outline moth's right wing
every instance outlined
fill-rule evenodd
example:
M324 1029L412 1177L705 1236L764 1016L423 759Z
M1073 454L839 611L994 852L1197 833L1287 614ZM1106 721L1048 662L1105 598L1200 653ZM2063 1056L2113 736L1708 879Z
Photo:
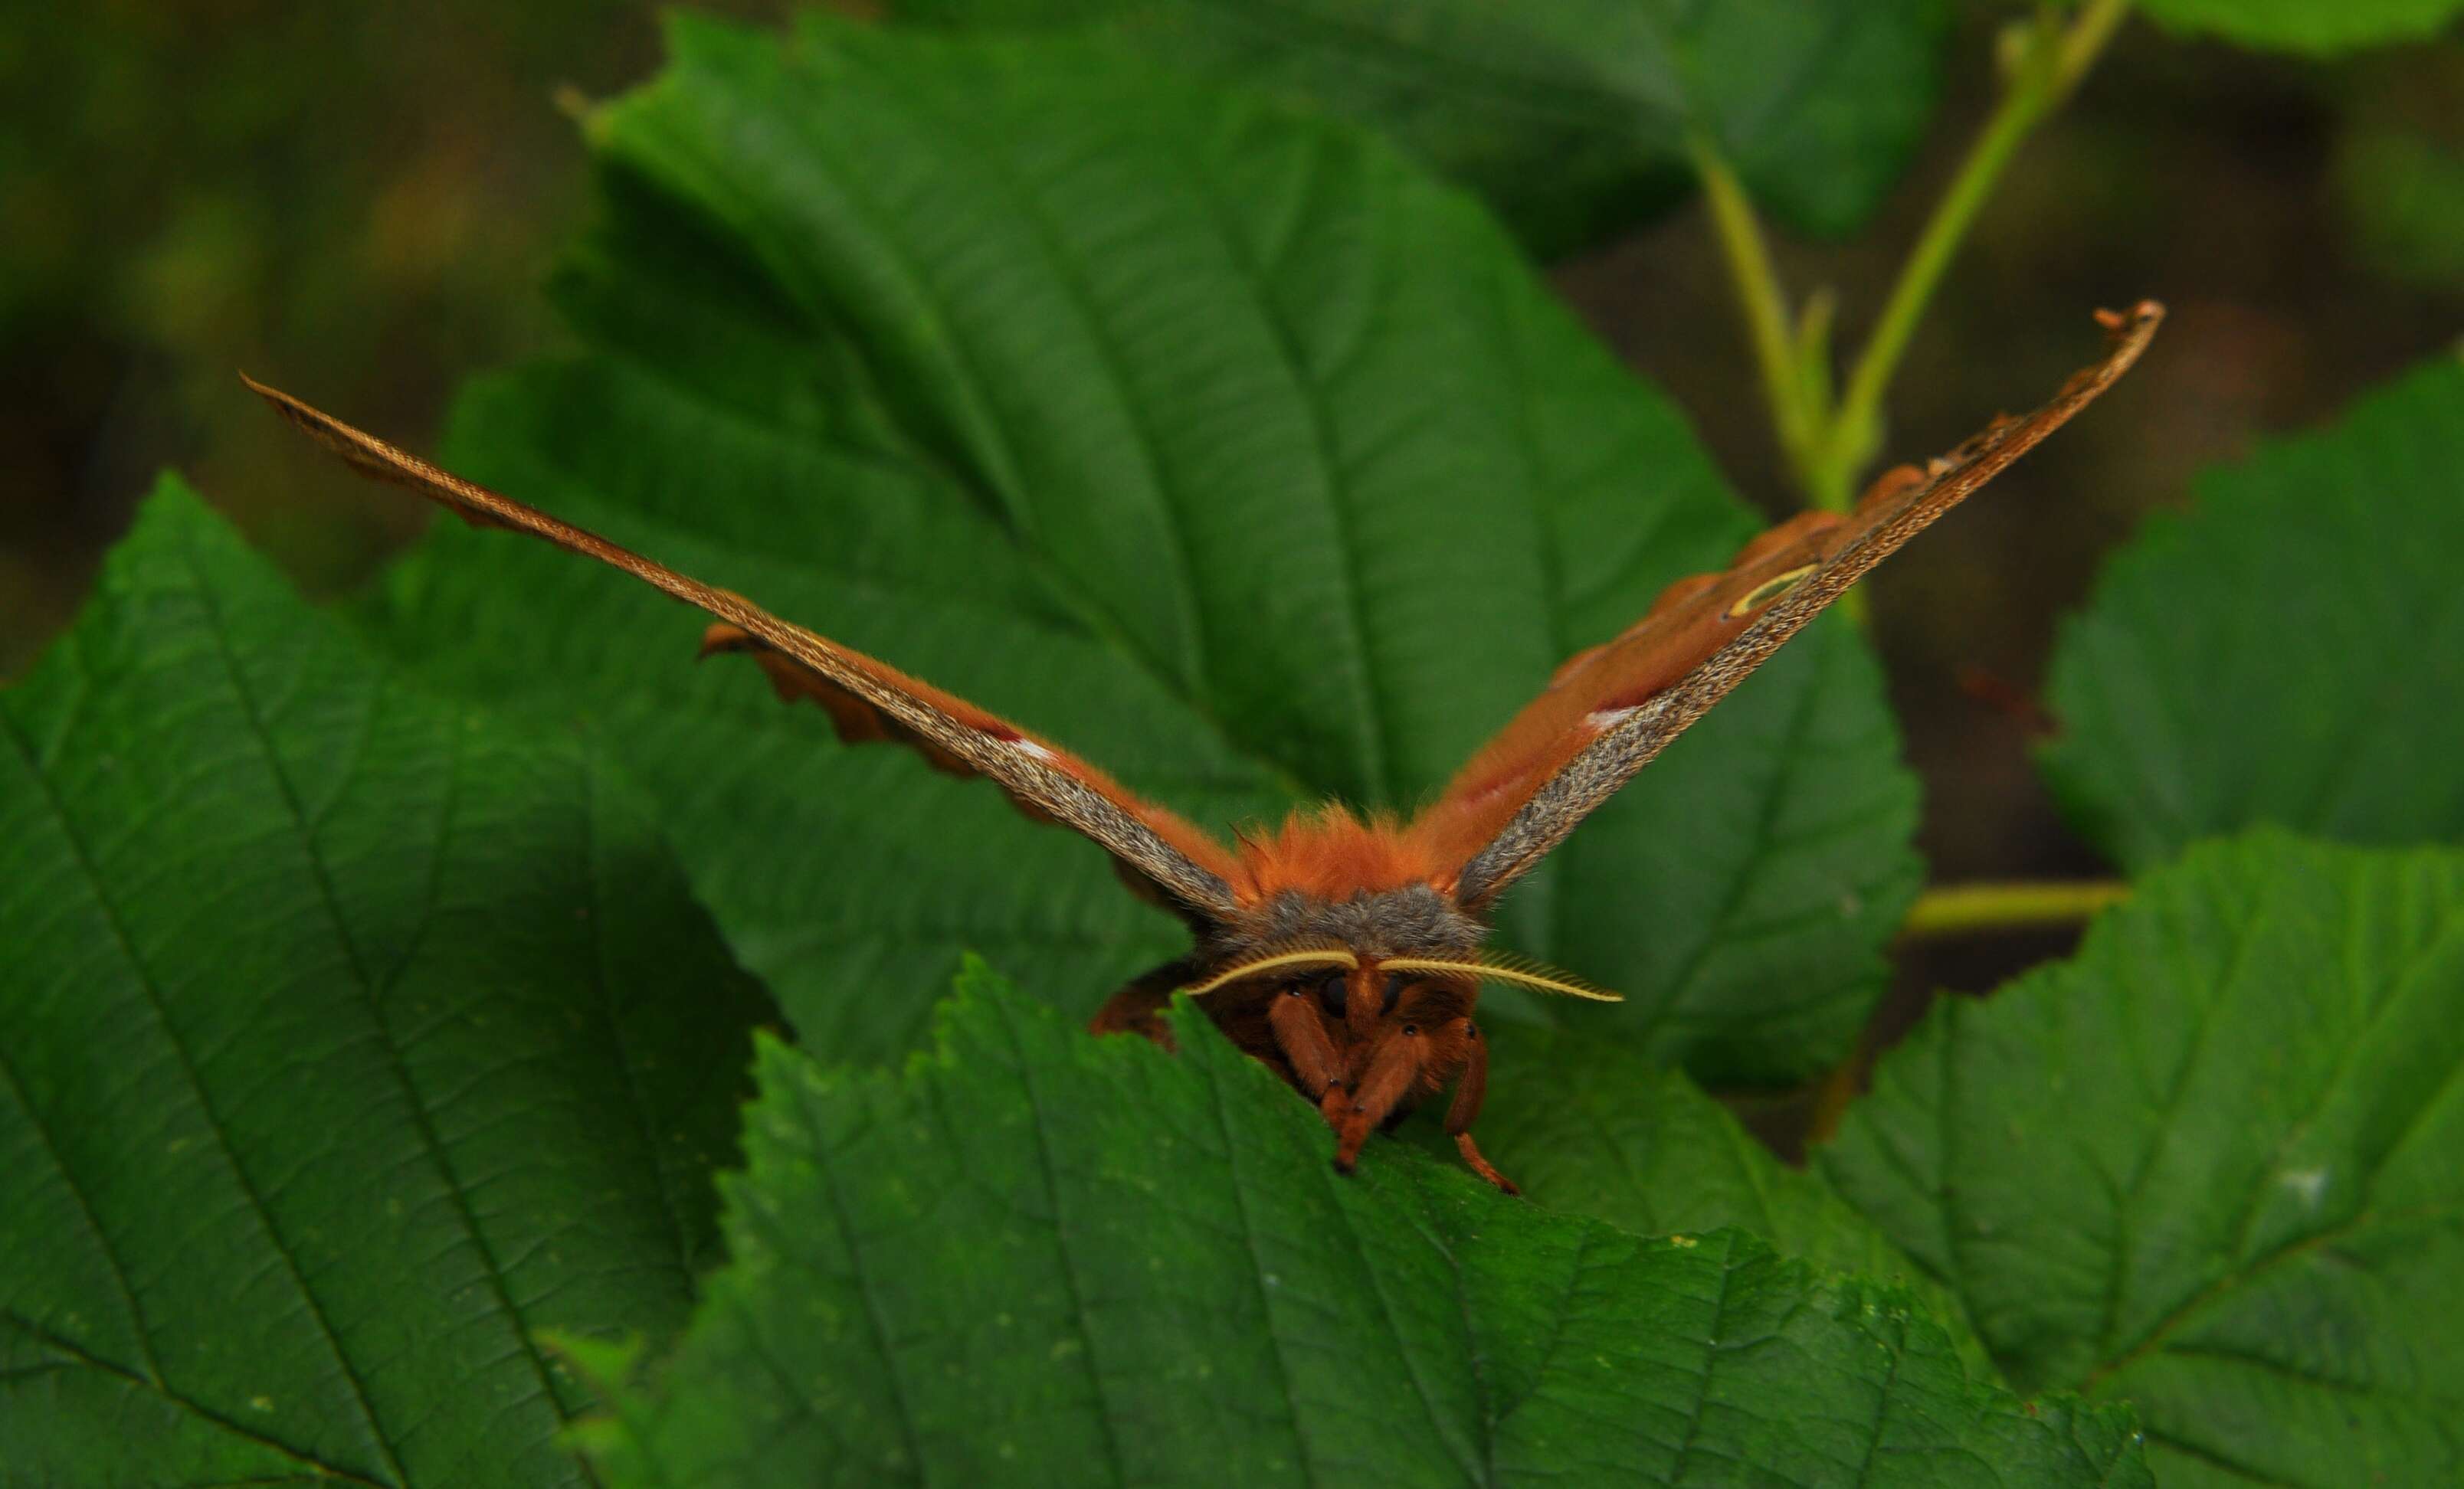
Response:
M1211 836L1176 814L1139 799L1101 771L1042 738L939 689L778 618L732 592L695 580L586 532L432 466L280 391L242 378L277 411L363 476L408 488L476 524L517 530L618 568L717 618L705 633L703 650L752 652L782 697L809 697L824 707L848 741L887 739L913 745L944 769L989 777L1031 815L1056 821L1092 840L1174 907L1208 919L1222 919L1239 908L1235 887L1244 881L1237 859Z
M1580 821L1856 580L2108 389L2139 358L2163 318L2163 306L2145 300L2126 313L2099 313L2108 339L2103 356L2069 378L2044 404L2020 418L1998 418L1981 433L1926 467L1887 471L1849 514L1804 513L1751 540L1725 571L1681 580L1664 591L1646 616L1618 637L1568 660L1538 697L1483 748L1409 828L1419 853L1463 908L1480 910L1566 838Z

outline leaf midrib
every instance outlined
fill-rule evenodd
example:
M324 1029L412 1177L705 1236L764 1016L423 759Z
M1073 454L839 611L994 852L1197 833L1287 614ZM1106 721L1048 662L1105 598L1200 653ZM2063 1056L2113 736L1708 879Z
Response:
M2128 1347L2104 1350L2104 1357L2081 1377L2078 1389L2086 1394L2147 1357L2171 1350L2169 1337L2197 1315L2276 1267L2373 1227L2464 1213L2464 1201L2385 1214L2373 1212L2366 1197L2388 1164L2464 1077L2464 1062L2452 1065L2387 1146L2364 1184L2362 1206L2343 1222L2292 1239L2189 1292ZM2255 1171L2255 1181L2263 1180L2295 1134L2316 1120L2368 1038L2401 1003L2424 966L2433 964L2464 931L2464 910L2443 915L2443 928L2409 957L2400 987L2389 994L2349 1038L2310 1112L2286 1132L2269 1161ZM2230 988L2259 928L2272 919L2255 909L2244 919L2244 931L2231 959L2233 971L2218 982L2218 996L2207 1013L2230 998ZM2262 1189L2255 1182L2237 1221L2236 1254L2247 1241ZM2154 1152L2153 1146L2127 1200L2134 1204ZM2124 1246L2116 1241L2114 1278L2123 1274ZM2106 1339L2118 1319L2110 1310L2099 1337ZM2213 1019L2202 1018L2202 1034Z
M212 1429L264 1448L299 1464L321 1480L333 1480L373 1489L396 1489L393 1485L324 1460L295 1446L253 1430L169 1388L155 1367L150 1378L98 1356L10 1309L0 1309L0 1324L68 1359L18 1371L0 1371L0 1383L35 1374L86 1369L122 1381Z
M26 765L92 896L97 912L107 926L178 1064L206 1127L224 1157L229 1173L283 1266L359 1407L372 1445L399 1483L408 1484L409 1477L380 1422L366 1386L341 1341L324 1307L286 1240L261 1193L244 1166L187 1046L171 1018L162 990L137 947L64 802L33 754L12 714L0 708L0 726ZM141 1338L146 1338L140 1314L137 1320ZM294 1450L305 1461L314 1461L307 1454ZM167 1386L155 1387L169 1399Z
M680 1297L693 1297L698 1290L692 1263L694 1252L681 1197L651 1128L651 1113L619 1013L607 955L607 931L600 887L597 811L599 784L595 768L585 764L579 772L583 786L580 814L583 836L581 860L583 895L583 914L592 948L590 973L622 1083L634 1137L640 1146L643 1165L649 1171L673 1245L672 1268L678 1281Z
M1718 933L1744 905L1745 899L1768 865L1783 802L1783 793L1768 784L1760 791L1746 851L1739 854L1716 909L1699 922L1695 942L1679 968L1664 981L1669 992L1636 1032L1637 1039L1651 1040L1679 1018L1682 1007L1694 992L1693 982L1714 953L1731 944ZM1817 712L1814 705L1821 690L1818 680L1796 692L1767 778L1772 782L1794 772L1804 755L1801 747Z
M1295 1456L1305 1482L1318 1482L1309 1443L1303 1432L1299 1395L1286 1349L1283 1331L1276 1326L1272 1295L1266 1284L1266 1261L1259 1247L1258 1230L1240 1170L1240 1147L1225 1100L1224 1084L1211 1074L1206 1083L1223 1149L1224 1160L1242 1227L1243 1245L1251 1264L1246 1273L1274 1366L1277 1393L1284 1404Z
M1159 693L1189 712L1220 743L1227 756L1255 770L1265 784L1294 799L1320 795L1283 762L1254 750L1226 729L1210 706L1140 648L1122 626L1064 577L1046 554L1011 532L1011 549L1049 594L1062 601L1084 636L1104 644L1109 653L1143 675ZM625 366L685 405L734 422L790 449L806 449L788 429L756 419L749 411L708 396L671 370L621 347L599 346L595 353ZM622 509L629 522L677 535L682 540L775 563L781 561L777 554L751 548L731 535L689 526L682 517L627 505ZM947 605L949 597L900 577L830 568L809 554L788 560L808 567L836 586L867 586L909 599ZM1142 769L1134 774L1152 789L1159 782L1231 795L1252 793L1260 782ZM1042 625L1045 623L1012 609L986 610L987 624ZM941 471L936 464L930 475L956 484L965 479L957 470ZM859 345L855 355L870 360Z
M233 651L221 607L189 533L179 546L216 656L292 824L298 848L317 889L329 925L356 982L412 1128L432 1168L445 1186L459 1224L481 1261L499 1320L513 1333L551 1412L561 1420L568 1419L545 1361L511 1296L502 1261L478 1220L466 1188L450 1158L387 1017L380 989L367 971L297 789ZM437 858L443 857L451 825L450 815L438 822ZM584 1481L596 1482L595 1467L575 1458ZM432 897L426 905L418 936L422 936L435 906ZM451 734L453 768L458 770L460 734Z

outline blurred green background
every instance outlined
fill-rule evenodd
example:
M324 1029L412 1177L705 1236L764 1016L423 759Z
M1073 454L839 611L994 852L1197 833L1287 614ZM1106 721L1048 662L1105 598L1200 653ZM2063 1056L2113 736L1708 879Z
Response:
M294 0L12 9L0 27L0 677L21 668L67 616L154 470L178 467L314 594L346 592L428 520L409 498L358 488L301 451L231 376L246 367L416 449L428 447L459 379L554 342L536 284L586 208L585 158L564 101L608 95L650 74L659 59L655 9L627 3L300 5ZM2060 823L2027 760L2025 728L1978 693L2035 694L2058 614L2079 603L2098 559L2147 509L2182 499L2190 471L2326 414L2464 330L2464 52L2452 39L2310 62L2182 40L2136 19L2001 185L1916 339L1890 402L1893 460L1946 449L1999 407L2029 405L2094 347L2086 311L2152 294L2175 313L2153 356L2113 398L1891 565L1872 587L1875 628L1928 797L1923 843L1938 879L2097 872L2101 867ZM1547 271L1580 317L1686 408L1738 489L1778 513L1793 508L1713 239L1696 204ZM1880 218L1847 245L1780 244L1780 272L1793 289L1835 284L1852 344L1991 97L1994 33L2013 7L1961 7L1947 88L1925 148ZM1974 987L2029 949L2007 946L1971 970L1951 948L1922 974ZM708 8L760 21L787 7L738 2Z

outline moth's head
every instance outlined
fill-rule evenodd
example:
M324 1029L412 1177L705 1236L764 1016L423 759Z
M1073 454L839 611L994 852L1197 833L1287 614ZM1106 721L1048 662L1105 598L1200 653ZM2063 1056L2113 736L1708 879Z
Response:
M1336 1045L1366 1045L1389 1029L1441 1027L1471 1012L1483 982L1503 982L1603 1001L1618 998L1568 974L1485 948L1485 927L1424 885L1330 900L1287 890L1240 926L1225 926L1200 953L1205 974L1188 990L1199 997L1302 997L1312 1003Z
M1478 975L1469 963L1424 965L1420 959L1364 956L1343 947L1331 946L1289 948L1237 961L1189 990L1200 997L1301 998L1315 1011L1336 1049L1368 1044L1389 1028L1441 1026L1469 1014L1477 1000Z
M1485 950L1488 926L1458 902L1421 842L1384 816L1356 817L1336 803L1293 814L1276 833L1243 833L1243 904L1227 918L1201 923L1195 995L1211 1000L1220 1021L1235 1010L1299 999L1316 1011L1327 1040L1355 1080L1374 1052L1396 1038L1462 1040L1483 981L1507 981L1605 1001L1617 998L1570 975ZM1431 1070L1458 1068L1451 1048L1431 1048L1423 1064Z

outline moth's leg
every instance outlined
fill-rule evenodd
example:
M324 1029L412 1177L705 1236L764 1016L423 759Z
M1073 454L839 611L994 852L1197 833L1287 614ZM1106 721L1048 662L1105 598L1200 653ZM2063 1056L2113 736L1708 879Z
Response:
M1445 1131L1453 1137L1466 1164L1480 1176L1507 1194L1519 1194L1519 1189L1495 1169L1480 1151L1469 1128L1476 1119L1485 1099L1487 1071L1486 1041L1475 1023L1465 1020L1463 1031L1468 1054L1443 1125Z
M1485 1101L1487 1067L1486 1046L1477 1024L1465 1018L1460 1026L1464 1052L1464 1063L1458 1080L1455 1093L1444 1120L1443 1128L1450 1137L1466 1133L1476 1119Z
M1194 957L1184 957L1160 965L1122 987L1104 1004L1090 1023L1090 1031L1097 1034L1126 1033L1141 1035L1170 1051L1175 1048L1170 1029L1161 1017L1176 990L1194 982L1198 966Z
M1480 1151L1472 1134L1467 1130L1454 1134L1459 1150L1469 1168L1479 1176L1508 1195L1520 1195L1519 1187L1501 1173Z
M1267 1018L1278 1047L1294 1074L1304 1094L1321 1104L1342 1084L1343 1064L1329 1036L1317 1002L1306 985L1297 985L1273 995Z
M1368 1137L1409 1093L1420 1076L1426 1051L1417 1027L1406 1024L1381 1039L1348 1106L1330 1099L1325 1106L1334 1118L1339 1140L1334 1167L1346 1172L1352 1171L1358 1152Z

